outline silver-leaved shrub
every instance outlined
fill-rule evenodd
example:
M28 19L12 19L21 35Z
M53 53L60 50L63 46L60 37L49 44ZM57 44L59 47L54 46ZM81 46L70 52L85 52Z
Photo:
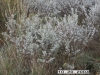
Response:
M22 15L21 18L20 23L18 23L15 19L14 21L13 15L9 18L7 23L6 24L8 32L6 33L7 32L2 33L5 37L6 41L8 41L12 44L16 45L16 51L19 53L34 55L36 55L38 59L35 61L40 62L42 62L49 63L56 59L56 56L59 51L62 55L67 55L69 58L70 61L72 57L78 56L77 55L77 54L83 52L84 47L86 44L88 42L93 39L94 36L97 31L96 27L97 28L99 24L95 25L97 22L99 18L98 16L100 8L100 4L98 7L97 5L99 4L93 4L94 0L90 1L91 0L85 0L83 1L79 0L75 0L75 3L74 0L39 0L26 0L28 4L27 5L28 9L34 13L35 11L36 13L36 14L30 17L26 18L26 15ZM86 17L83 19L82 19L82 23L79 23L79 19L81 19L79 16L82 14ZM39 16L43 14L45 15L42 17ZM49 16L51 15L58 15L58 16ZM61 17L61 15L62 13L63 17ZM88 7L89 7L89 9L85 8ZM74 62L75 58L73 60ZM31 3L29 2L32 1ZM81 5L80 2L82 3ZM74 7L75 6L77 7ZM78 9L79 8L81 9ZM81 24L83 25L80 25Z

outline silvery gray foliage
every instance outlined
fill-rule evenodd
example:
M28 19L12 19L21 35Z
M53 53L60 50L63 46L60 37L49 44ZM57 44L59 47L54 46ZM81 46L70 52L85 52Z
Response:
M88 12L92 6L94 6L97 1L95 0L24 0L24 3L29 11L30 12L37 13L41 15L49 15L49 16L53 15L60 16L64 16L66 14L67 15L71 14L71 8L75 8L75 12L77 9L78 11L77 10L78 14L84 14L83 7L85 7L87 11Z
M10 33L2 33L6 38L6 40L11 42L11 43L16 45L16 47L17 51L26 54L32 54L37 55L39 59L36 61L39 61L43 59L43 62L49 63L55 59L56 52L60 51L65 52L65 54L70 56L75 55L81 51L82 51L83 46L90 40L91 40L94 35L96 31L96 28L92 25L94 24L89 25L85 25L79 26L78 23L78 15L74 12L72 10L72 15L67 16L69 17L64 16L63 18L52 17L48 17L40 18L39 15L35 15L30 18L25 19L25 16L22 16L22 18L20 22L20 24L16 22L13 18L14 17L9 18L9 20L6 25L9 32ZM64 47L61 46L64 45Z
M39 59L36 61L44 62L48 63L53 61L55 58L56 54L58 51L62 52L62 54L64 53L70 57L74 55L74 57L78 53L82 51L87 42L91 40L97 31L96 27L99 25L99 24L95 26L100 17L98 17L99 13L100 5L97 4L93 5L93 2L89 0L67 0L27 0L25 1L27 4L27 7L31 10L37 13L31 17L26 18L25 14L24 16L23 14L22 17L19 24L18 22L17 24L16 20L13 19L13 14L9 19L6 25L9 32L10 33L3 32L5 33L1 33L5 36L6 40L11 42L11 43L16 45L16 47L17 51L26 54L30 54L37 55ZM57 14L62 11L68 13L68 12L70 9L70 14L66 14L62 17L46 16L41 18L40 15L41 14L53 15ZM84 13L85 19L82 20L83 25L78 25L80 13L81 15L83 11ZM87 6L91 7L90 8L88 12L90 13L87 13ZM78 8L81 8L81 10L78 10ZM67 8L71 7L68 10ZM76 6L75 8L73 7Z

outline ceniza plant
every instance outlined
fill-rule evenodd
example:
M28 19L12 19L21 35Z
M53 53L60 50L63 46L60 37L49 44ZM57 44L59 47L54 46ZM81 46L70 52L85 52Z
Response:
M75 62L79 54L80 55L83 51L84 53L84 48L89 41L92 40L95 35L98 31L97 27L98 29L99 24L97 23L100 17L98 17L99 12L96 11L97 6L99 10L99 6L98 6L95 4L96 2L88 0L88 1L75 0L75 2L73 2L73 0L50 0L41 0L43 1L37 0L38 1L32 0L32 3L31 0L27 2L26 3L26 4L28 12L32 12L36 14L33 15L28 17L26 17L25 13L22 14L20 20L20 22L18 22L14 19L14 15L12 14L9 18L6 24L8 32L1 33L5 36L5 40L8 42L9 41L11 45L14 44L16 48L15 48L17 53L20 54L20 53L26 56L32 56L33 58L27 61L31 61L31 64L35 64L32 62L36 61L36 63L41 63L48 64L52 63L53 67L59 69L60 66L62 68L63 63L67 63L72 67L68 67L65 69L73 69L76 67ZM82 19L81 18L81 16L83 16ZM46 68L48 68L47 65ZM40 16L43 15L42 17ZM31 1L31 5L30 3Z

